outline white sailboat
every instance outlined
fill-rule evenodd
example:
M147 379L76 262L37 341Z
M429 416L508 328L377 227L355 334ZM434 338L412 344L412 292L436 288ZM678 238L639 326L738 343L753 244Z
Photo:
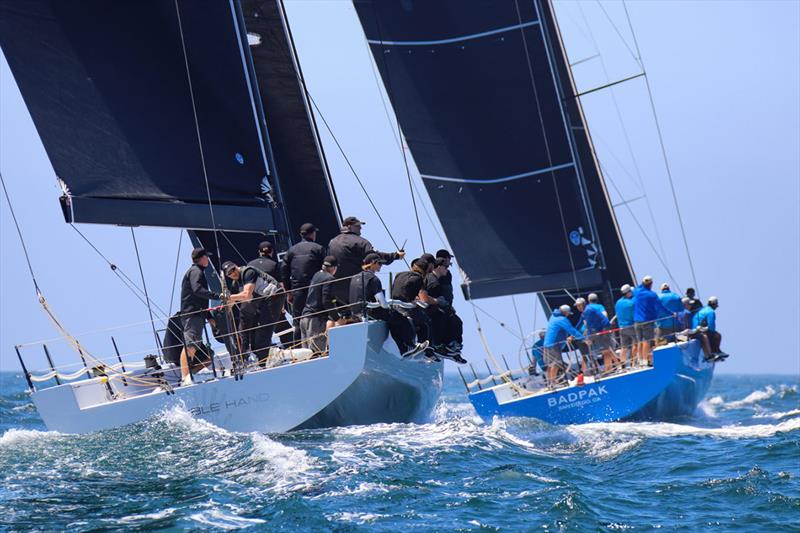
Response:
M132 3L64 5L46 0L22 3L0 2L0 44L62 187L61 205L66 222L179 228L189 232L192 242L216 252L219 260L238 257L269 235L280 253L292 245L301 224L312 220L319 227L318 238L324 243L339 231L341 216L281 1L256 2L251 0L210 3L200 9L193 2L154 0ZM28 371L29 351L16 349L36 407L48 429L69 433L86 433L136 422L177 405L221 427L233 431L283 432L295 429L384 422L423 422L429 418L442 389L443 361L425 356L402 357L382 321L365 320L330 329L326 353L295 348L272 349L264 366L238 353L229 333L211 368L196 374L193 385L180 386L180 369L153 355L138 363L117 354L94 354L74 339L50 308L30 269L40 302L84 366L71 374L53 364L45 345L50 371ZM152 316L153 328L170 317ZM223 279L207 274L210 285Z

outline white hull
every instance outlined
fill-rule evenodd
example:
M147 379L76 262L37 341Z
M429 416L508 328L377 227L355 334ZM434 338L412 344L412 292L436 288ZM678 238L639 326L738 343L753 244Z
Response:
M129 397L110 401L106 385L97 378L34 391L32 398L48 429L66 433L86 433L135 423L167 409L180 405L198 417L230 431L274 433L298 428L387 422L422 422L428 418L441 392L443 364L420 359L402 360L393 342L387 339L387 327L382 321L347 325L330 331L330 355L325 357L247 373L242 380L226 377L185 387L176 387L171 395L161 390L130 396L136 387L132 379L126 388L119 378L111 381L114 391L124 391Z

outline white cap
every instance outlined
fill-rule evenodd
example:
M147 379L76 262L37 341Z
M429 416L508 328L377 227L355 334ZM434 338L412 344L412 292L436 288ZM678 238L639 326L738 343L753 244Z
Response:
M631 285L627 284L624 284L621 288L620 290L623 295L626 294L632 290L632 289Z
M718 304L718 298L715 296L711 296L710 298L709 296L708 303L711 304Z
M540 337L544 337L546 333L546 330L544 329L540 329L536 332Z
M598 300L598 295L595 293L590 293L587 298L589 302L597 302Z
M670 288L667 282L661 284L661 289L662 291L667 290L671 289Z
M563 305L559 307L559 311L565 316L567 316L571 314L571 309L569 305Z
M643 277L642 282L646 284L648 283L652 283L653 281L653 280L652 276L648 275L647 275Z
M580 297L576 299L574 303L575 306L581 305L585 305L586 304L586 300L584 298Z

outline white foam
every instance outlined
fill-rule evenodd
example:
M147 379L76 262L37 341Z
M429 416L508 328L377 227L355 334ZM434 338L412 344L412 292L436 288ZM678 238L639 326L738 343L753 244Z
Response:
M387 515L376 513L354 512L339 512L325 516L326 518L339 521L351 522L357 524L363 524L372 522L379 518L387 516Z
M738 409L756 405L760 402L770 399L776 396L782 398L789 394L796 393L798 389L796 385L790 386L783 384L776 388L770 385L763 389L757 390L752 392L743 399L724 403L724 408L729 409Z
M761 413L753 415L754 418L766 418L778 420L781 419L795 416L800 415L800 409L794 409L792 410L783 412Z
M582 425L570 426L567 430L582 439L599 439L606 438L610 435L628 435L641 436L653 438L679 436L709 436L721 438L756 438L772 436L780 432L790 432L800 429L800 418L794 418L775 425L768 424L748 425L732 425L715 428L707 428L669 423L633 423L627 422L605 423L595 423Z
M38 440L50 439L62 435L61 433L53 431L46 431L19 429L12 428L6 431L0 438L0 446L11 446Z
M232 433L209 422L203 419L196 418L182 405L176 405L165 409L160 413L158 419L166 423L172 427L177 427L189 431L203 434L232 435Z
M253 459L265 461L268 465L265 470L255 475L258 481L271 485L271 489L276 491L287 492L306 489L320 479L317 470L317 461L302 450L286 446L259 433L252 433L250 437L253 445Z
M246 518L231 513L227 513L222 510L217 508L190 515L190 518L204 525L219 529L230 530L245 528L260 524L264 524L266 520L255 518Z
M173 515L178 510L174 508L168 508L161 511L157 512L141 514L131 515L123 517L119 519L121 522L128 523L133 523L146 520L159 520Z

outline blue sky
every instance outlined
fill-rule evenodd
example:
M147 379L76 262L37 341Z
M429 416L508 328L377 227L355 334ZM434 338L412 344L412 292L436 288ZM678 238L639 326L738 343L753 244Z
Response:
M721 303L718 315L725 350L733 355L719 371L758 373L800 373L799 323L800 230L800 3L792 1L728 2L629 2L629 10L651 85L691 249L701 296L718 295ZM113 332L125 352L148 350L152 337L145 325L147 310L63 220L56 200L60 192L46 154L4 59L0 63L0 166L16 208L42 289L60 318L74 334L139 322L138 326ZM348 1L288 0L287 8L309 89L399 242L408 239L409 253L420 253L403 162L354 10ZM692 284L644 84L641 78L583 98L585 111L615 202L648 195L616 210L638 276L650 273L659 282L668 276L633 219L638 219L681 287ZM592 58L575 66L574 75L581 91L638 73L632 38L620 2L591 2L556 2L557 11L571 61ZM3 201L0 228L0 370L18 370L13 345L57 336L37 304L7 207ZM520 328L525 335L545 322L532 294L515 297L520 316L519 324L510 299L480 301L479 305L499 321L478 313L494 354L505 354L512 366L519 360ZM179 235L178 230L136 229L150 295L162 308L169 307ZM343 212L369 219L366 234L378 248L390 249L390 242L326 131L322 133ZM80 229L137 283L139 274L128 228L84 226ZM482 367L483 356L469 304L456 304L465 320L467 356ZM112 353L108 333L79 337L95 354L104 357ZM58 363L75 359L62 343L50 343ZM443 246L432 223L423 228L430 249ZM189 245L183 237L179 274L186 268ZM25 349L32 359L40 357L41 347ZM426 196L423 203L433 213Z

